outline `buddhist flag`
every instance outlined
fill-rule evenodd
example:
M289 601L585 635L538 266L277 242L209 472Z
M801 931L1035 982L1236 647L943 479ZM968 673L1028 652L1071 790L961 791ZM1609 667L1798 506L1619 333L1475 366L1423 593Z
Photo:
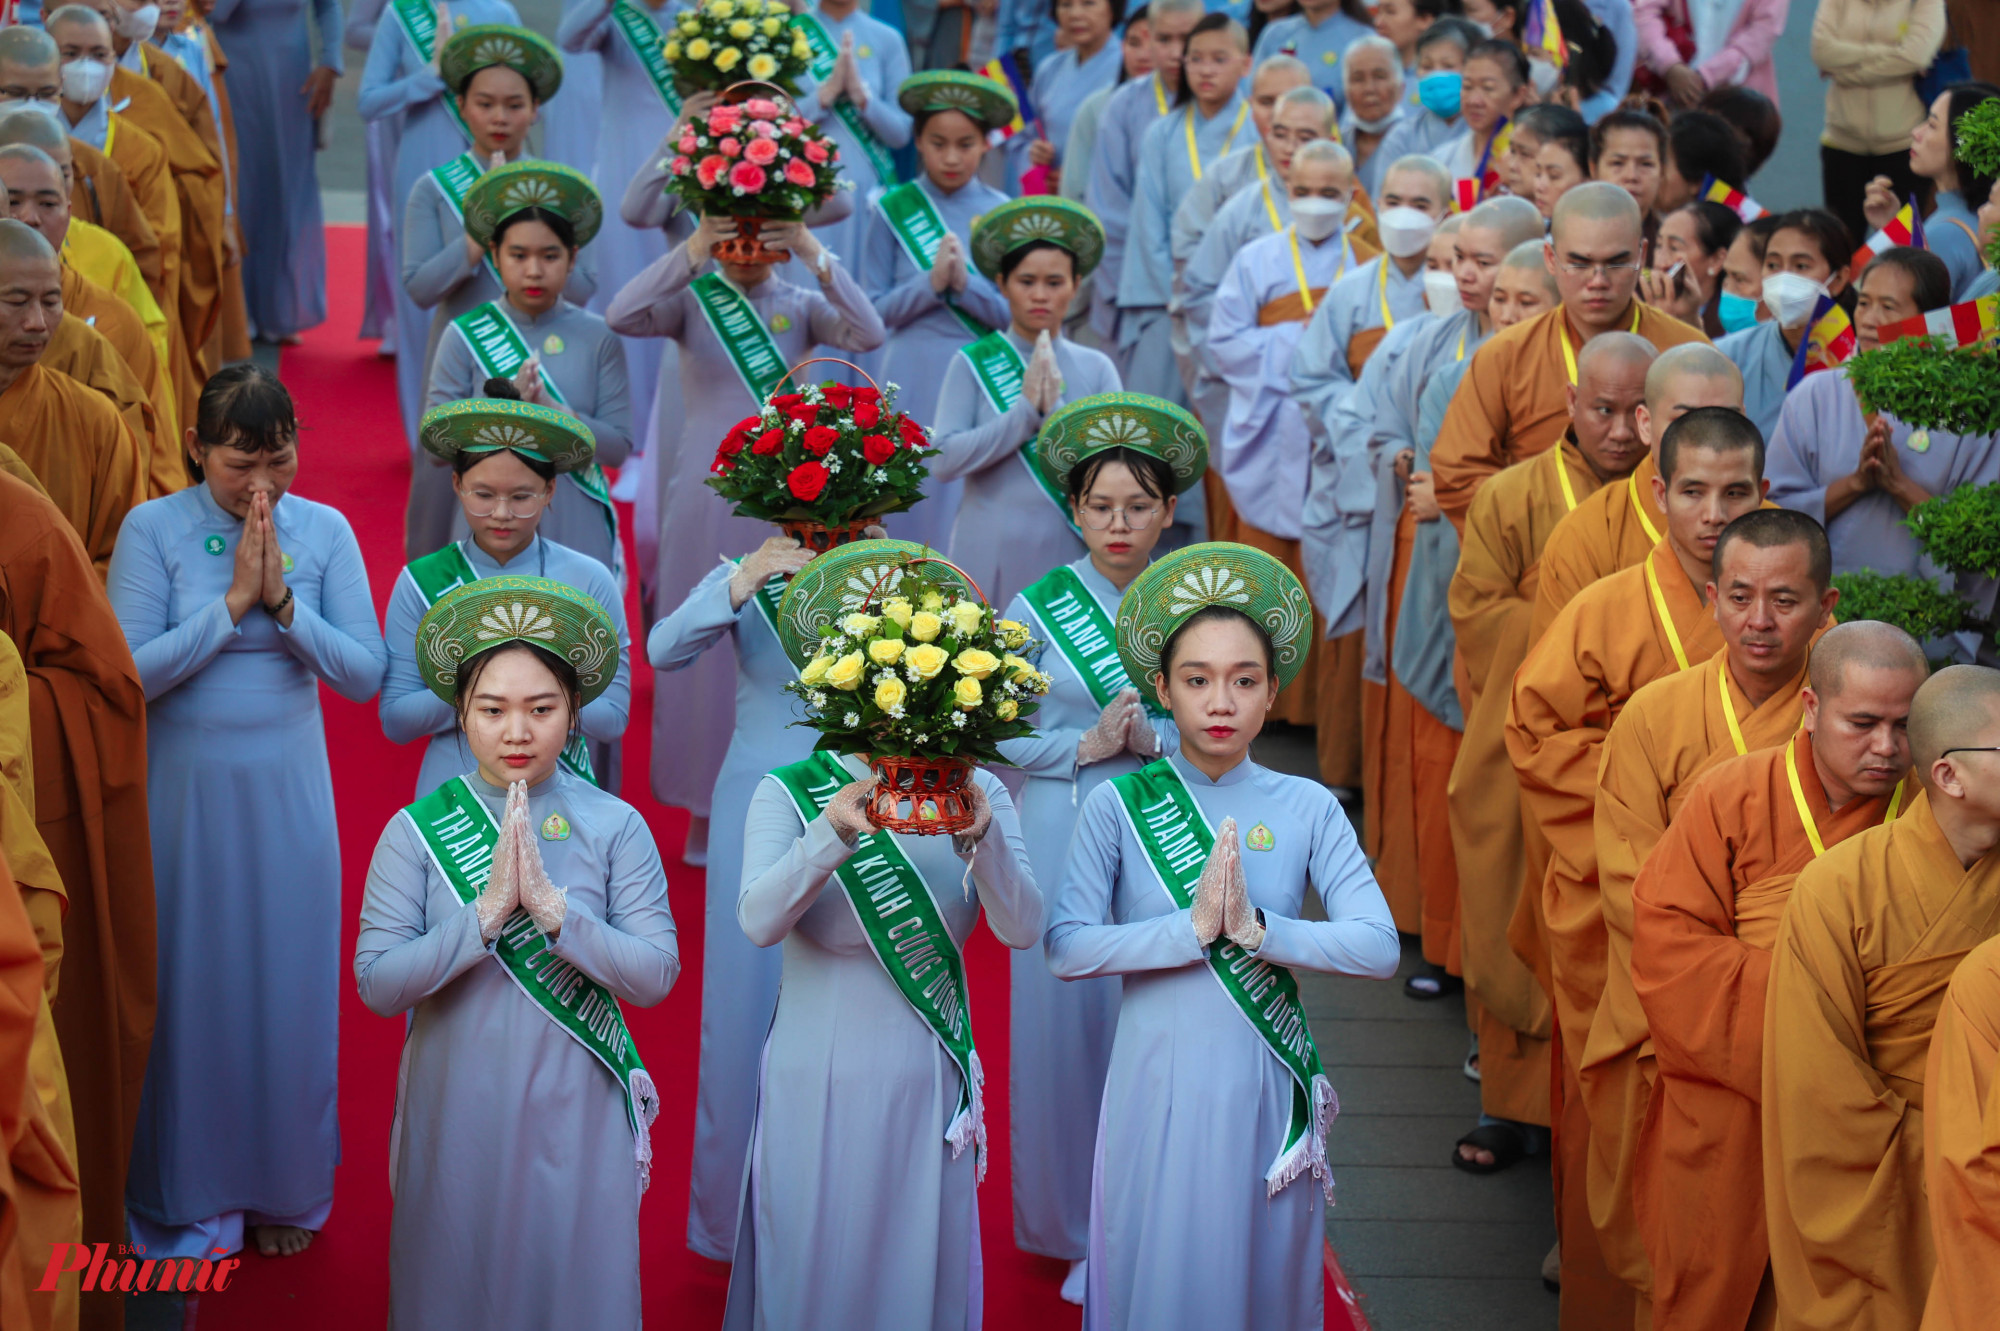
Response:
M1743 192L1719 180L1712 174L1705 177L1699 195L1700 199L1720 204L1734 211L1745 225L1767 214L1766 210Z
M1480 182L1470 178L1459 178L1454 181L1455 198L1455 212L1464 213L1471 211L1480 201Z
M1015 96L1018 108L1015 116L1010 124L993 132L989 137L996 143L1004 141L1025 128L1026 122L1037 118L1029 96L1029 78L1022 76L1021 63L1014 53L1005 53L989 61L979 72L983 75L1009 88Z
M1856 336L1846 311L1829 297L1822 296L1817 302L1812 319L1798 349L1787 383L1787 392L1810 374L1842 364L1855 353Z
M1971 347L1991 341L2000 330L2000 292L1976 300L1955 305L1881 327L1878 332L1879 341L1885 345L1904 338L1929 336L1939 348Z
M1905 246L1923 249L1927 248L1921 218L1912 199L1904 205L1884 227L1869 237L1865 244L1855 253L1850 265L1851 276L1856 281L1865 267L1874 257L1890 248Z
M1567 46L1551 0L1529 0L1524 27L1524 45L1530 53L1538 50L1546 54L1557 69L1565 69L1568 61Z

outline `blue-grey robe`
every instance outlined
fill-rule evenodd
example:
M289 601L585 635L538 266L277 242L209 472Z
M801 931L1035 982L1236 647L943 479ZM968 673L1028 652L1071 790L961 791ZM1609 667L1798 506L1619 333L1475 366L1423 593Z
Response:
M1390 134L1406 119L1414 115L1417 109L1411 103L1414 98L1413 90L1411 96L1398 103L1391 113L1391 123L1381 131L1384 137L1377 141L1375 149L1363 160L1359 160L1357 135L1360 131L1351 107L1341 113L1339 125L1342 142L1357 159L1355 170L1357 183L1373 198L1379 195L1381 179L1391 159L1381 150L1388 146ZM1406 86L1414 89L1414 81L1406 76Z
M1105 232L1103 259L1092 277L1091 326L1106 347L1119 346L1119 291L1138 181L1141 142L1151 124L1170 110L1171 98L1157 76L1151 75L1115 87L1095 119L1088 163L1089 178L1083 198Z
M1714 346L1738 367L1744 382L1744 412L1756 425L1767 441L1773 437L1788 392L1787 385L1795 354L1786 344L1776 320L1766 320L1717 340Z
M1946 263L1952 279L1953 302L1968 300L1971 286L1986 268L1977 239L1980 227L1978 219L1958 191L1939 189L1936 196L1936 206L1924 221L1925 245Z
M1388 664L1397 680L1425 710L1450 729L1463 732L1466 722L1453 673L1456 634L1449 610L1449 589L1458 565L1461 547L1455 526L1441 517L1416 524L1410 562ZM1463 360L1447 361L1425 380L1419 398L1415 471L1430 470L1430 451L1452 397L1470 366L1471 349Z
M1268 183L1256 181L1253 171L1250 183L1237 189L1212 217L1206 219L1195 236L1195 247L1183 261L1177 251L1178 273L1172 311L1177 337L1186 339L1187 357L1196 366L1190 406L1211 430L1211 466L1217 461L1222 425L1229 408L1229 389L1207 352L1208 329L1216 293L1236 254L1253 241L1290 224L1289 197L1274 174ZM1177 233L1190 211L1185 205L1176 215ZM1271 223L1275 212L1278 228Z
M1341 60L1348 47L1357 39L1373 34L1373 29L1352 17L1336 6L1316 27L1302 14L1294 14L1274 20L1260 34L1253 53L1254 61L1259 63L1270 56L1283 53L1294 56L1306 64L1313 84L1334 100L1337 107L1345 107L1345 82Z
M1080 64L1074 50L1065 49L1038 56L1028 95L1040 123L1008 139L1005 145L1007 190L1019 194L1022 176L1032 168L1027 147L1038 139L1050 143L1055 148L1057 168L1066 167L1064 156L1069 133L1079 106L1097 91L1114 86L1122 63L1122 42L1114 30L1096 54ZM1016 49L1002 44L997 49L1004 51Z
M360 336L364 339L383 337L382 354L392 354L395 346L395 308L400 285L395 240L402 198L392 197L395 161L401 128L401 115L391 115L365 122L366 164L366 286ZM385 11L386 0L358 0L349 8L344 38L346 48L364 55L372 48L375 30Z
M836 19L814 6L812 10L837 51L848 32L854 34L854 63L868 92L868 105L860 110L861 120L890 152L907 146L912 140L913 117L897 102L897 90L912 72L911 58L903 34L858 6L844 18ZM819 105L816 82L807 76L800 81L799 107L810 120L838 146L841 175L863 199L879 187L896 182L882 180L854 136L833 109ZM817 240L851 267L858 263L862 208L835 223L814 227Z
M1051 974L1043 947L1015 951L1011 958L1009 1052L1009 1113L1015 1245L1025 1251L1073 1262L1086 1256L1093 1144L1119 1002L1119 984L1107 978L1064 983ZM1026 625L1041 646L1033 659L1052 681L1034 718L1035 735L1001 743L1001 754L1025 777L1018 800L1022 831L1037 882L1060 883L1082 798L1106 780L1138 769L1143 762L1128 751L1089 766L1077 766L1077 744L1103 713L1084 680L1050 641L1050 630L1018 594L1006 609L1006 617ZM1070 564L1108 620L1115 625L1121 594L1086 557ZM1178 750L1179 734L1168 717L1152 723L1166 751Z
M419 673L415 652L416 631L429 606L407 566L396 579L385 617L387 664L378 710L385 737L398 745L428 739L413 798L427 795L450 778L473 771L477 765L458 723L454 707L431 692ZM623 600L613 575L600 561L540 535L503 565L468 538L458 545L476 576L483 578L507 574L543 577L584 592L599 603L616 624L620 653L613 681L600 696L581 708L581 731L592 741L593 757L601 775L629 720L631 663Z
M560 92L541 113L542 156L562 163L599 180L599 146L604 97L604 62L598 52L563 49L563 80ZM556 37L560 46L562 27L591 0L564 0Z
M1454 116L1448 120L1419 105L1409 107L1400 121L1378 146L1375 156L1383 160L1382 171L1404 156L1429 154L1434 147L1463 132L1465 128L1462 116ZM1410 78L1407 82L1414 95L1415 81Z
M1222 1326L1274 1331L1320 1331L1325 1196L1309 1173L1268 1197L1265 1173L1277 1156L1289 1123L1294 1081L1215 980L1186 909L1176 909L1136 840L1116 790L1101 785L1085 799L1045 941L1053 973L1067 980L1122 976L1122 999L1097 1134L1085 1327L1096 1329ZM1263 911L1267 934L1255 957L1290 969L1389 978L1400 960L1395 927L1344 812L1325 786L1242 761L1214 782L1178 755L1171 760L1212 829L1227 815L1238 820L1248 897ZM1309 882L1324 904L1324 922L1300 918ZM1249 849L1251 832L1261 825L1271 833L1269 850Z
M108 590L148 695L148 801L158 913L158 1007L127 1188L129 1210L154 1226L204 1228L232 1211L272 1218L326 1217L340 1154L336 1103L341 895L339 834L319 694L322 681L351 701L365 701L379 689L386 663L362 556L348 522L337 510L296 495L283 496L271 510L295 602L289 630L254 605L233 625L226 602L242 526L199 484L134 508L124 522L109 570Z
M339 0L311 0L309 17L307 0L217 0L209 20L229 63L228 86L236 129L239 179L235 196L245 204L240 217L244 238L243 285L249 320L260 336L273 340L323 323L326 316L326 255L315 147L315 128L301 90L316 63L343 73L342 22ZM317 27L319 55L314 59L308 27Z
M390 1182L394 1203L389 1245L390 1327L414 1331L538 1331L555 1326L633 1331L640 1327L639 1175L624 1088L599 1060L523 992L482 938L475 904L462 902L407 819L399 814L386 827L370 865L353 966L360 997L379 1016L408 1015L390 1146ZM529 790L529 824L538 829L558 811L570 826L566 839L537 841L550 881L568 890L564 923L549 950L629 1006L653 1007L671 991L680 966L666 878L652 836L638 811L561 769ZM473 775L469 782L496 821L503 816L507 792Z
M748 812L738 916L747 935L761 947L782 942L784 981L762 1056L756 1112L724 1324L726 1331L873 1331L975 1331L981 1324L981 1264L976 1192L979 1147L956 1153L945 1138L960 1096L961 1077L955 1064L879 963L834 872L854 854L821 814L806 823L791 795L773 777L759 783ZM999 780L981 769L974 774L992 808L991 827L971 855L959 856L952 837L900 835L895 840L923 878L960 954L983 908L991 931L1011 948L1031 948L1041 932L1044 904L1031 872L1013 804ZM843 761L858 780L868 769L851 757Z

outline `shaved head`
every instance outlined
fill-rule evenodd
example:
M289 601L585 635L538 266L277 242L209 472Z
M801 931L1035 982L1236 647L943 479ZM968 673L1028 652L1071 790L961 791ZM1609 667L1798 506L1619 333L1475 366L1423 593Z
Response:
M37 148L56 160L58 149L67 157L68 134L55 118L41 112L24 108L8 109L0 105L0 144L21 144Z
M1731 406L1740 410L1744 401L1742 373L1735 363L1707 342L1676 345L1659 354L1647 376L1646 403L1653 415L1661 420L1661 428L1695 406Z
M54 66L59 62L56 42L41 28L24 25L14 25L0 30L0 63L12 64L27 69L37 69Z
M5 186L7 216L33 227L53 247L59 250L66 238L69 225L69 195L62 170L52 158L38 148L23 144L0 145L0 186Z
M1634 333L1614 331L1593 337L1577 355L1577 369L1580 382L1591 371L1591 367L1616 365L1626 369L1638 368L1642 377L1649 376L1649 368L1660 354L1650 341Z
M1909 720L1909 736L1915 768L1928 791L1937 789L1933 768L1949 748L2000 745L2000 671L1981 666L1952 665L1931 676L1916 692Z
M40 233L26 224L10 219L0 219L0 265L31 264L39 261L53 268L57 262L57 252Z
M1667 427L1662 436L1658 463L1660 476L1670 482L1676 473L1682 453L1689 450L1700 450L1719 454L1746 451L1753 455L1752 470L1756 479L1762 480L1765 460L1765 441L1755 425L1739 410L1723 407L1702 407L1686 413Z
M1498 240L1497 248L1507 254L1525 243L1534 243L1536 262L1539 262L1539 243L1543 234L1542 219L1533 204L1522 198L1503 195L1482 203L1465 215L1465 226L1494 234Z
M1833 810L1855 797L1882 798L1891 795L1911 765L1911 717L1914 697L1930 673L1921 645L1905 631L1885 623L1863 620L1833 626L1813 646L1808 664L1809 682L1802 695L1804 728L1810 737L1813 765Z
M1808 514L1794 510L1758 508L1736 518L1722 532L1712 553L1712 575L1717 586L1725 586L1724 571L1730 550L1737 544L1745 544L1760 551L1795 545L1805 551L1807 572L1816 593L1824 593L1831 584L1833 559L1825 528ZM1681 447L1691 446L1691 441L1683 441Z
M1552 300L1556 297L1557 289L1552 275L1548 273L1543 256L1543 243L1539 240L1529 240L1519 244L1509 251L1502 263L1503 270L1538 270L1544 281L1545 287Z
M1822 699L1829 699L1842 692L1850 667L1911 675L1910 693L1930 674L1930 666L1919 641L1900 628L1880 621L1856 620L1833 626L1815 645L1809 667L1810 685Z
M1629 227L1636 248L1643 229L1643 220L1637 203L1629 192L1609 181L1592 181L1576 186L1563 194L1556 204L1551 220L1551 236L1558 249L1562 249L1566 232L1579 223L1620 224Z
M41 359L52 333L62 318L60 274L56 252L38 231L23 222L0 218L0 367L18 374Z

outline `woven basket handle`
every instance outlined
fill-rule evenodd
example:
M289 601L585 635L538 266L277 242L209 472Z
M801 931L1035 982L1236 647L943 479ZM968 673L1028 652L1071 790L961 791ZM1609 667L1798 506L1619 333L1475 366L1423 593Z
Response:
M830 363L842 365L854 371L867 380L870 386L880 393L880 387L876 382L865 370L851 362L833 357L815 357L802 361L788 369L774 387L773 397L777 387L781 386L794 375L808 366L817 363ZM794 388L801 386L795 383Z

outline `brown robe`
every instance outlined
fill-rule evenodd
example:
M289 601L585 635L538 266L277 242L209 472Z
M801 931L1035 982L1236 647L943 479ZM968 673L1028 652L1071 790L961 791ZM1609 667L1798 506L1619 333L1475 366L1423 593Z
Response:
M39 363L26 369L0 396L0 435L40 477L48 496L67 519L103 579L123 516L145 496L145 454L116 408L99 393Z
M61 269L63 310L97 331L109 343L139 383L150 406L158 430L150 441L148 498L157 498L185 487L189 479L182 457L172 386L143 320L127 303L65 262Z
M117 409L141 449L142 499L154 496L155 475L163 471L163 460L175 449L171 434L161 421L153 401L131 367L106 336L66 306L63 317L52 334L39 364L98 391Z
M241 179L237 135L226 79L229 61L210 25L189 12L185 25L186 30L198 32L205 44L211 68L211 81L215 94L214 113L218 121L227 158L231 209L238 208L237 189ZM225 265L222 310L218 328L219 345L211 363L219 365L250 358L252 350L240 262ZM229 223L240 253L244 250L239 211L233 211Z
M171 396L172 388L168 369L172 361L172 327L126 246L111 232L72 214L61 250L62 262L118 299L139 317L166 385L166 393Z
M1649 452L1630 476L1579 503L1575 518L1563 521L1549 537L1543 558L1543 569L1531 619L1530 642L1538 640L1563 606L1586 586L1618 570L1638 564L1658 543L1666 529L1666 518L1654 500L1652 482L1659 472Z
M1956 969L1933 1031L1925 1074L1930 1108L1924 1123L1925 1172L1936 1264L1922 1323L1923 1331L1970 1331L1987 1326L2000 1305L2000 1173L2000 1097L1994 1074L2000 1059L2000 944L1990 940L1974 949Z
M38 1014L46 1008L41 990L42 966L35 935L22 907L4 852L0 852L0 1325L30 1331L53 1327L54 1296L35 1292L48 1252L36 1230L31 1204L22 1196L29 1183L15 1174L15 1153L40 1148L31 1114L34 1101L32 1063Z
M73 222L80 219L110 231L130 252L155 299L164 304L168 297L167 268L161 241L123 168L101 151L72 136L69 143L72 156L71 210Z

